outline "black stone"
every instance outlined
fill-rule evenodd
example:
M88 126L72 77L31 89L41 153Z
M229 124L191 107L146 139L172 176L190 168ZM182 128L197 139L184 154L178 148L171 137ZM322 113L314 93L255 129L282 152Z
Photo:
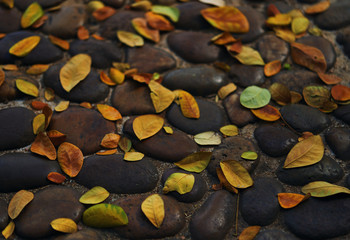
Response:
M346 0L342 0L331 4L331 5L325 12L321 13L316 16L315 21L316 25L320 27L321 28L329 30L334 30L342 28L350 24L350 2Z
M7 209L8 207L7 208L7 203L2 199L0 199L0 230L3 230L7 225L9 221L9 218Z
M336 39L339 44L343 45L343 50L346 55L350 58L350 29L345 29L347 30L341 31L339 32Z
M74 233L68 234L54 238L54 240L103 240L102 236L96 230L86 229L82 229L84 230L80 230Z
M19 11L15 8L10 9L0 6L0 21L1 23L0 28L0 32L3 33L9 33L14 32L20 30L21 26L20 24L21 18L21 12Z
M345 123L350 124L350 105L346 105L344 106L338 106L338 107L333 113L336 117L344 121Z
M290 233L284 232L282 230L276 229L266 229L268 230L260 231L258 234L254 239L257 240L295 240L299 240L295 236Z
M335 154L337 158L344 160L350 160L350 131L348 128L342 127L337 127L339 128L334 128L329 131L326 136L326 140L328 144L332 150Z
M261 85L265 82L264 69L263 67L257 66L252 66L240 64L236 64L231 66L230 70L229 75L232 81L236 84L242 87L247 87L253 85Z
M273 34L266 34L259 38L257 45L257 48L261 56L266 63L276 60L280 60L282 62L286 59L289 53L289 47L287 43Z
M240 102L240 96L237 94L232 94L230 95L224 99L223 104L224 107L229 118L230 122L239 127L243 127L248 124L256 121L256 118L250 110L242 106Z
M175 24L176 28L180 29L189 30L201 30L210 28L211 26L202 16L200 12L202 10L208 8L208 5L198 2L187 2L176 5L180 12L180 16L178 21Z
M290 70L282 71L271 78L272 82L273 83L277 82L286 85L289 89L290 90L298 92L301 94L304 88L305 87L311 85L319 85L321 84L321 80L319 78L316 73L310 71L304 70L296 70L292 69L292 71Z
M123 6L125 2L125 0L102 0L102 2L115 8L119 8Z

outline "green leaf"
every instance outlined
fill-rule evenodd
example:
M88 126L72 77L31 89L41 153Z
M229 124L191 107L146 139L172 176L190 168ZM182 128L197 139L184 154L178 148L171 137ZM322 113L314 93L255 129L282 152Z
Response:
M108 228L120 226L129 224L128 223L128 218L126 214L123 209L119 206L112 204L108 204L102 203L93 206L84 211L83 216L83 223L88 226L92 227L101 228Z
M270 93L267 89L258 87L256 86L249 86L242 92L240 98L240 102L243 106L247 108L252 109L260 108L266 106L269 102L271 98L271 94Z
M167 16L168 17L174 22L177 22L179 18L180 14L180 13L179 9L175 7L165 6L158 5L154 5L151 10L154 14L155 13Z
M79 201L84 204L95 204L103 202L104 200L108 198L109 194L109 193L105 188L98 186L96 186L94 187L80 197Z
M241 158L248 160L256 160L258 158L258 154L256 152L250 151L246 151L248 152L244 152L241 154Z
M255 50L252 48L245 46L243 46L241 52L238 54L233 56L238 60L238 61L245 65L265 65L265 64L259 52Z
M332 184L329 183L324 181L316 181L308 184L303 187L302 190L303 193L306 194L310 193L312 197L325 197L337 194L342 193L350 194L350 190L348 188Z
M189 155L180 161L175 163L175 165L187 171L199 173L203 171L208 165L210 161L212 154L212 152L197 152Z
M174 173L170 175L164 184L163 193L165 193L165 194L171 191L176 191L181 194L184 194L189 192L192 190L195 180L194 175L192 174L178 173Z

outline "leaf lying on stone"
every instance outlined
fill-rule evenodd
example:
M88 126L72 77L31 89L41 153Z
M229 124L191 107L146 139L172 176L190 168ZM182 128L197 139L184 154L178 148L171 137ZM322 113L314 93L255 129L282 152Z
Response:
M108 204L102 203L93 206L84 211L83 216L83 223L88 226L92 227L101 228L109 228L126 225L128 224L128 217L123 209L119 206L112 204Z
M156 228L160 228L163 222L165 215L164 202L162 198L159 194L153 194L149 196L142 202L141 207L142 212L144 213L147 218Z
M314 47L299 43L291 43L291 55L294 62L307 68L315 72L320 72L324 73L325 72L327 68L327 64L324 56L321 50L318 49Z
M233 125L228 125L224 126L220 128L220 132L225 136L234 136L238 135L239 131L237 126Z
M330 1L328 0L320 2L319 2L310 6L305 9L305 13L308 14L316 14L321 13L327 10L330 6Z
M170 18L173 22L177 22L179 18L180 14L180 12L178 8L176 7L167 6L159 5L153 5L151 9L152 12L157 14L164 15Z
M298 205L302 202L308 199L311 195L309 194L305 195L293 193L278 193L278 201L281 207L287 209L288 209L292 208Z
M224 45L233 43L237 41L237 39L236 39L232 36L230 32L224 32L222 33L221 33L215 36L210 40L213 42L215 43L213 44L220 45Z
M240 53L232 56L235 58L241 63L245 65L260 65L264 66L265 64L259 52L250 47L246 46L242 46Z
M44 92L44 96L47 101L51 101L55 98L55 94L53 90L50 88L46 88Z
M164 195L165 194L171 191L176 191L180 194L184 194L189 192L192 190L195 180L194 176L193 174L179 173L172 173L167 179L164 184L163 191Z
M216 172L221 185L227 190L230 192L234 192L232 193L238 194L238 190L229 183L224 174L221 168L216 168Z
M220 88L218 92L218 97L219 95L220 99L224 99L225 98L232 93L237 89L237 87L234 83L230 83Z
M136 18L132 19L132 25L137 32L138 33L142 36L157 43L160 39L160 35L159 30L152 29L148 27L146 19L142 18Z
M290 43L295 42L296 38L295 34L288 28L282 27L274 27L273 29L277 37L278 37L285 41Z
M128 138L124 136L120 139L119 144L120 149L124 151L125 152L129 152L132 146L132 144L130 140L129 138L128 140Z
M100 186L96 186L94 187L85 193L80 197L79 202L83 203L84 204L97 204L102 202L108 198L110 194L106 189Z
M331 90L331 94L334 100L342 102L349 101L350 99L350 88L344 85L334 85Z
M52 43L57 46L64 50L69 50L70 46L70 43L67 41L59 38L52 35L48 35L49 39L51 42Z
M280 72L281 68L282 68L281 61L279 60L274 60L276 61L272 61L268 63L264 66L264 73L266 77L270 77L275 75Z
M291 93L287 86L283 85L285 84L277 83L273 83L269 88L269 90L271 94L271 98L281 105L286 105L290 103L291 103L291 97L292 99Z
M79 26L77 32L77 36L79 40L85 40L89 39L89 30L87 29L83 26Z
M110 79L110 78L105 72L101 71L100 74L100 80L104 83L109 86L114 86L118 84Z
M287 26L291 23L292 19L292 17L288 14L280 13L270 17L266 20L266 24L269 26Z
M51 172L47 175L47 179L52 182L59 184L63 183L65 181L66 177L63 175L57 172Z
M21 92L34 97L38 97L39 95L39 90L33 83L20 79L16 79L16 85L17 89L21 91Z
M104 6L104 7L99 8L92 13L92 16L98 21L103 21L107 19L116 13L116 10L113 8L108 6Z
M60 101L58 105L54 108L56 112L62 112L68 109L70 102L68 101Z
M250 226L246 228L245 228L240 235L239 234L238 240L253 240L259 232L261 228L261 226Z
M175 98L175 94L170 90L166 88L156 81L155 80L151 80L148 85L149 88L151 92L150 91L150 96L154 107L156 111L156 113L159 113L163 111L169 107Z
M252 109L260 108L265 106L269 103L271 96L269 90L255 86L250 86L243 90L243 91L240 96L240 102L244 107Z
M48 106L47 103L45 103L41 101L33 100L31 103L31 107L36 110L41 110L46 106Z
M102 150L96 153L98 155L104 156L108 155L112 155L117 153L117 149L110 149L108 150Z
M199 173L203 171L208 165L210 161L212 154L212 152L197 152L189 155L178 162L175 163L175 165L182 169L186 170L186 171Z
M34 199L34 195L33 193L26 190L20 190L14 195L10 201L8 208L8 214L11 219L13 219L17 218L24 208Z
M309 26L310 22L306 17L302 16L301 17L297 17L292 20L291 28L294 34L296 35L301 34L306 32Z
M5 79L5 73L2 69L0 66L0 88L3 83L4 83Z
M151 28L162 31L170 31L174 30L174 26L164 17L158 14L153 13L153 12L150 11L145 13L145 16L148 24Z
M142 37L136 34L129 32L120 30L118 31L117 32L117 36L120 42L121 42L130 47L144 46L144 41Z
M163 128L166 133L171 135L172 133L173 135L173 131L174 132L172 128L170 127L165 126L164 128L163 126Z
M112 68L114 67L110 68L109 75L110 79L114 82L118 84L122 84L124 82L125 78L125 74L121 72L121 71L116 68Z
M125 152L124 159L124 160L129 161L139 161L143 159L144 155L143 153L139 152Z
M54 146L58 146L64 142L65 142L65 141L67 137L66 135L56 130L51 130L47 132L47 136L49 137L51 141L54 145Z
M174 92L177 100L179 101L181 111L183 115L184 116L188 118L193 118L198 119L200 116L200 110L196 100L191 94L183 90L175 90Z
M329 74L319 72L317 73L319 77L324 83L329 85L334 84L336 84L342 81L343 80L339 77L335 75Z
M34 64L36 65L32 65L31 67L27 69L26 73L28 74L35 75L39 75L47 71L50 66L51 65L45 64Z
M238 188L247 188L253 185L253 181L249 173L248 172L238 161L234 160L228 160L220 162L220 166L226 179L233 187Z
M108 133L110 134L106 134L103 138L100 145L105 148L111 148L109 149L116 148L117 148L119 142L121 137L120 136L120 135L113 133Z
M33 132L35 135L41 132L45 131L45 115L43 114L38 114L38 115L34 117L32 125L33 125Z
M32 2L34 3L30 4L24 12L21 18L21 27L23 28L27 28L34 24L34 23L44 15L44 12L42 8L38 2Z
M271 105L267 105L261 108L255 109L251 109L251 111L254 115L260 119L264 120L265 121L276 121L279 119L280 119L281 114L280 114L279 110Z
M57 218L50 222L51 227L55 230L60 232L67 233L72 233L77 232L77 225L72 219L66 218Z
M348 188L332 184L329 183L324 181L314 181L316 182L312 182L306 185L301 189L304 194L306 194L310 193L312 197L325 197L330 196L341 193L350 194L350 190Z
M220 135L216 133L213 131L207 131L209 132L205 132L197 134L194 136L194 140L197 144L202 145L220 145L221 143L221 139Z
M325 87L321 86L305 86L303 90L303 96L305 101L309 106L317 108L321 108L326 103L330 101L331 94L329 90Z
M31 36L21 40L16 43L9 49L9 53L15 56L20 57L24 57L28 55L39 43L41 39L40 36Z
M241 159L242 158L246 160L256 160L258 158L258 154L256 152L250 151L245 151L247 152L243 152L241 155Z
M135 118L133 122L133 131L140 141L141 140L148 138L154 135L159 132L162 128L164 124L164 119L160 116L153 114L149 114L147 115L143 115Z
M57 156L55 147L52 143L50 139L45 133L41 132L36 136L36 137L34 142L32 143L31 148L30 147L31 152L44 156L51 160L55 160Z
M80 149L76 146L70 143L66 142L64 142L59 146L57 156L58 154L58 161L61 168L68 176L73 177L77 176L81 169L83 164L84 159L83 154Z

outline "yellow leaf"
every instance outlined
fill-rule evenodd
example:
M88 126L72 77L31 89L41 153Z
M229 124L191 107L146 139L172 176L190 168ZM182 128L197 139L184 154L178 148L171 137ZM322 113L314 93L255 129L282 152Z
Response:
M253 185L253 181L247 170L237 161L235 160L227 160L229 161L224 161L220 162L220 165L225 177L226 177L227 181L234 187L239 188L247 188Z
M44 96L47 101L52 101L55 97L54 91L50 88L46 88L44 92Z
M124 43L125 44L130 47L142 46L144 45L144 41L142 37L136 34L129 32L119 30L121 31L117 31L117 36L120 42Z
M164 119L161 117L157 115L151 114L147 114L149 115L143 115L135 118L133 122L133 131L140 141L141 140L148 138L154 135L159 131L162 129L164 123Z
M200 110L196 101L194 97L189 93L183 90L176 90L176 94L179 102L182 113L185 117L189 118L193 118L198 119L200 116Z
M260 55L260 53L252 48L245 46L243 46L241 52L238 54L233 56L238 60L238 61L245 65L261 65L263 66L265 64L263 60Z
M36 2L32 2L34 3L30 4L23 14L21 20L21 24L22 28L27 28L34 24L34 23L44 15L44 12L41 6Z
M62 101L54 108L56 112L61 112L66 110L69 106L70 102L68 101Z
M284 168L290 168L301 167L310 165L314 164L318 162L323 158L324 152L324 145L322 141L322 139L320 135L314 135L300 142L299 142L292 148L288 154L284 164Z
M295 42L295 40L296 38L294 33L288 28L280 28L276 27L273 29L275 32L276 36L282 39L287 42L292 43L290 42Z
M212 131L207 131L209 132L205 132L197 134L194 136L194 140L197 144L202 145L219 145L221 144L221 140L220 136L216 133Z
M163 128L167 134L171 134L169 135L173 134L173 129L170 127L163 127Z
M78 83L86 78L90 72L91 68L91 61L92 61L90 56L86 54L78 54L73 57L61 68L60 73L60 80L61 84L65 91L70 92Z
M348 188L332 184L329 183L324 181L314 181L316 182L312 182L304 186L301 190L304 194L306 194L310 193L312 197L324 197L331 196L336 194L343 193L350 194L350 190Z
M212 154L212 152L197 152L189 155L183 159L178 162L175 163L175 165L187 171L199 173L203 171L208 165L210 161Z
M12 221L10 221L10 222L5 228L2 232L2 236L3 235L5 239L7 239L13 234L15 227L15 223Z
M30 36L19 41L15 44L9 49L9 53L18 57L23 57L29 54L39 43L41 38L39 37L41 36Z
M290 24L292 20L292 17L288 14L283 14L279 13L274 16L269 17L266 21L267 24L273 26L286 26Z
M35 135L39 133L39 132L43 132L45 129L45 115L43 114L38 114L38 115L34 117L33 122L33 132Z
M172 173L167 179L164 184L163 191L165 194L171 191L176 191L180 194L184 194L189 192L192 190L195 180L194 175L192 174L178 173Z
M14 0L0 0L0 3L2 3L8 7L9 8L13 8L14 6Z
M238 240L253 240L259 232L261 228L261 226L250 226L246 228L245 228L240 235L239 234Z
M173 101L175 97L174 93L168 89L163 86L159 83L155 81L151 81L148 85L151 92L150 95L153 105L157 113L161 112L169 107Z
M218 97L219 95L220 99L222 99L226 98L229 94L233 93L237 88L237 87L234 83L230 83L220 88L218 92Z
M67 233L72 233L77 232L77 225L72 219L66 218L58 218L54 220L50 222L50 224L53 229L60 232Z
M303 33L308 29L310 21L305 17L297 17L292 20L292 25L291 25L293 33L297 35Z
M109 75L112 81L118 84L122 84L123 83L125 78L125 74L118 70L119 69L114 68L110 68Z
M121 119L122 119L122 117L119 111L113 107L105 104L97 104L97 108L100 113L101 113L104 118L111 121L115 121Z
M38 97L39 95L39 91L37 87L32 83L21 79L16 79L16 87L22 92L26 94L34 97Z
M141 205L141 209L147 218L155 227L160 228L163 222L165 214L164 203L163 199L162 198L159 194L152 194L143 201Z
M29 68L27 69L26 73L29 74L34 75L38 75L43 73L46 72L50 65L46 64L37 64L33 65Z
M102 202L109 197L110 193L104 188L99 186L95 186L87 192L82 195L78 201L84 204L97 204Z
M139 152L125 152L124 159L124 160L129 161L138 161L142 160L142 159L144 156L144 154Z
M220 132L226 136L234 136L238 135L238 130L237 126L233 125L228 125L224 126L220 128Z
M8 209L8 214L11 219L15 219L28 204L33 200L34 196L35 195L31 192L24 190L20 190L13 196L9 204Z
M100 145L105 148L109 148L114 149L112 148L117 148L120 139L120 135L113 133L108 133L110 134L106 134L103 138Z

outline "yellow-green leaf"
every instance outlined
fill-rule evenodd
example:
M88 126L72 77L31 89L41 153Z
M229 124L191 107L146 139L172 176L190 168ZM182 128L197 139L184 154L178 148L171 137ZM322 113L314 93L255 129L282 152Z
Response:
M292 20L292 25L291 25L293 33L297 35L302 33L306 32L309 26L309 20L305 17L297 17Z
M205 132L197 134L194 136L194 140L197 144L202 145L220 145L221 143L221 139L220 135L216 133L213 131L207 131L209 132Z
M56 218L58 219L54 219L50 224L53 229L60 232L67 233L72 233L77 232L77 225L72 219L68 218Z
M240 188L247 188L253 185L253 181L247 170L237 161L235 160L226 160L228 161L224 161L220 162L220 166L227 180L233 187Z
M180 194L184 194L189 192L192 190L195 180L194 176L193 174L179 173L172 173L167 179L164 184L163 193L165 193L165 194L171 191L176 191Z
M144 155L143 153L139 152L125 152L124 159L124 160L129 161L139 161L143 159Z
M233 125L228 125L224 126L220 128L220 132L226 136L234 136L238 135L238 130L237 126Z
M8 214L11 219L15 219L28 204L33 200L34 196L35 195L31 192L24 190L20 190L13 196L9 204L8 209Z
M306 194L310 193L312 197L325 197L337 194L342 193L350 194L350 190L348 188L332 184L329 183L324 181L316 181L308 184L303 187L302 190L303 193Z
M164 119L160 116L152 114L147 114L149 115L143 115L135 118L133 122L133 131L140 141L141 140L148 138L156 134L156 133L162 129L164 123Z
M256 152L250 151L246 151L248 152L244 152L241 154L241 158L248 160L256 160L258 158L258 154Z
M38 2L32 2L34 3L30 4L23 14L21 20L21 24L22 28L28 28L44 15L44 12L42 8Z
M176 166L190 172L194 172L199 173L203 171L208 165L210 161L212 154L212 152L197 152L189 155L183 159L178 162L175 163Z
M265 64L259 52L250 47L244 46L242 46L242 49L240 53L234 56L238 61L245 65L265 65Z
M56 112L61 112L66 110L69 106L70 102L68 101L60 101L58 105L54 108Z
M35 135L39 133L39 132L43 132L45 129L45 115L43 114L38 114L38 115L34 117L33 122L33 132Z
M78 83L86 78L90 72L91 68L91 61L92 61L90 56L86 54L78 54L73 57L61 68L60 73L60 80L62 87L66 90L64 91L70 92Z
M170 127L165 126L164 128L163 126L163 128L166 133L171 135L172 133L173 135L173 129Z
M124 136L125 137L122 137L118 144L118 145L121 149L122 150L125 152L129 152L132 146L132 144L130 140L129 138L128 140L128 138Z
M82 195L79 200L81 203L86 204L97 204L102 202L109 197L110 193L104 188L100 186L95 186L87 192Z
M318 162L323 158L324 152L324 145L322 139L320 135L314 135L302 141L297 143L290 151L288 154L284 164L284 168L293 168L307 166L314 164Z
M163 222L165 215L164 202L162 198L159 194L152 194L143 201L141 205L141 209L147 218L156 228L160 228Z
M164 15L170 18L173 22L177 22L179 18L180 14L180 12L178 8L169 6L155 5L153 5L151 9L152 12L155 13L162 15Z
M10 221L10 222L5 228L2 232L2 236L3 235L5 239L7 239L13 234L15 227L15 223L12 221Z
M130 47L144 46L144 41L142 37L136 34L130 32L124 31L119 30L118 32L117 30L117 36L120 42L124 43L125 44Z
M102 203L93 206L84 211L83 216L83 223L88 226L92 227L101 228L108 228L120 226L129 224L128 223L128 217L124 211L121 207L113 204L106 204Z
M34 97L38 97L39 95L39 91L37 87L32 83L21 79L16 79L16 87L22 92L26 94Z
M161 112L168 108L171 104L175 98L175 94L171 91L163 86L159 83L155 81L151 81L148 85L151 92L150 95L153 105L157 113Z
M18 57L24 57L28 55L39 43L41 39L40 36L30 36L19 41L15 44L9 49L9 53Z

